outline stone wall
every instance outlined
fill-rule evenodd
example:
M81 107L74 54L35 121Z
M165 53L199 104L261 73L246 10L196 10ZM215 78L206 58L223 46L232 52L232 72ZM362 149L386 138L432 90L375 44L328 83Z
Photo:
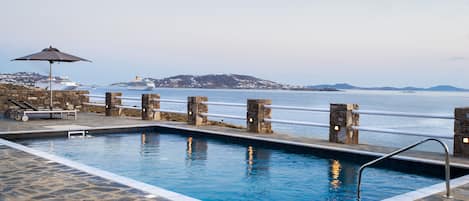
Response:
M13 104L7 102L8 99L13 99L19 101L25 101L29 102L35 106L39 108L48 108L50 103L50 92L42 89L22 89L0 88L0 111L5 111L14 106ZM82 94L89 94L89 91L53 91L53 104L54 108L69 109L73 109L82 110L82 102L88 102L90 99Z

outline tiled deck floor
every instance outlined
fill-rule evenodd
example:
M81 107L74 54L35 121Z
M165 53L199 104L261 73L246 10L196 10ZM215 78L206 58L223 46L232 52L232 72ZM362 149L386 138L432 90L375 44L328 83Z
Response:
M111 200L115 201L120 200L167 200L163 198L147 198L147 193L132 188L121 184L106 180L102 178L53 162L47 160L0 144L0 200L4 201L15 200L13 201L24 200L45 200L49 201L70 200Z
M452 189L452 194L453 198L452 199L448 199L444 197L445 193L443 192L436 194L417 200L418 201L468 201L469 199L469 183L462 186Z

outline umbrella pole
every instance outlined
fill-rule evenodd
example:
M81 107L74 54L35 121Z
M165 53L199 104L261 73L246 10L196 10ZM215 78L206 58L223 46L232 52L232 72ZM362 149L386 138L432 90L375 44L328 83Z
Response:
M50 110L52 111L53 109L53 96L52 92L53 94L52 89L52 61L49 61L50 65L49 78L49 82L50 98ZM50 118L52 118L52 113L50 114Z

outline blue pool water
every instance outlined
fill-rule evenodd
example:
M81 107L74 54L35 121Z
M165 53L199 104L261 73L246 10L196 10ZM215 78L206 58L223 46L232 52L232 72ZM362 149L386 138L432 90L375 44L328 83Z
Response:
M19 141L24 145L60 156L121 175L204 200L354 200L356 195L356 173L360 164L334 156L323 158L310 153L305 153L269 148L264 145L233 143L227 140L213 139L195 135L158 133L153 132L111 134L99 135L89 138L50 138ZM410 174L384 169L370 168L365 171L363 187L363 200L378 200L441 182L440 178Z

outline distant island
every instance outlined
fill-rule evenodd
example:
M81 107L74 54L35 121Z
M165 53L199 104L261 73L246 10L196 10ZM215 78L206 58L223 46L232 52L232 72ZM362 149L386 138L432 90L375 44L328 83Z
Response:
M336 83L338 84L326 85L328 84L305 86L308 88L334 88L340 90L374 90L395 91L401 91L405 92L420 91L445 91L460 92L469 91L468 89L460 88L449 85L437 85L432 87L426 88L421 88L409 86L407 87L400 87L402 88L396 87L361 87L355 86L345 83Z
M154 82L156 88L197 88L220 89L270 89L287 90L322 91L337 91L337 89L329 88L316 88L312 87L296 86L284 84L247 75L231 74L211 74L207 75L203 75L199 76L191 75L179 75L161 79L149 78L143 78L143 80L149 80ZM133 82L120 82L118 83L111 84L111 86L115 86L126 87L130 86Z
M34 86L36 82L37 82L41 80L45 80L49 78L48 76L44 75L34 72L17 72L15 73L0 73L0 83L7 84L11 84L27 86ZM62 77L54 76L53 79L58 80L64 80Z
M388 86L380 87L360 87L345 83L299 86L295 85L283 84L276 82L247 75L231 74L210 74L201 76L189 75L179 75L160 79L152 78L143 78L155 84L155 88L197 88L220 89L262 89L285 90L310 91L330 91L353 90L373 90L396 91L408 92L425 91L437 91L460 92L464 92L469 91L469 89L460 88L449 85L438 85L426 88L421 88L409 86L407 87L392 87ZM48 76L33 72L18 72L16 73L0 73L0 83L5 84L10 84L28 86L34 86L37 81L48 79ZM131 82L119 82L112 84L110 86L128 87ZM54 77L55 80L64 81L67 79L59 77Z

